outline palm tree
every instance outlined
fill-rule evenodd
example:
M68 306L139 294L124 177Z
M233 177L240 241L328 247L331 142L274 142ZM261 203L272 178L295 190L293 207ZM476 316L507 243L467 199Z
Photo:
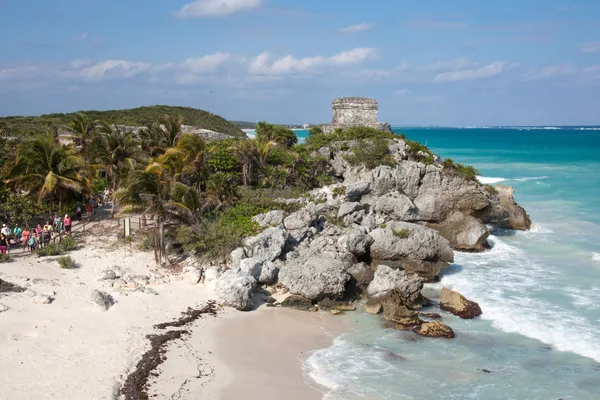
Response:
M91 185L85 174L85 165L81 156L77 155L72 145L62 145L57 143L55 134L50 133L44 136L39 136L21 143L17 148L17 156L8 173L8 182L36 197L39 203L44 199L57 200L61 203L72 196L87 192Z
M196 182L204 182L208 176L208 153L214 151L215 147L209 149L204 139L196 135L184 134L179 137L175 147L168 148L164 154L157 158L157 162L161 163L167 166L176 179L190 185Z
M272 147L277 144L274 142L270 142L264 143L254 139L248 140L241 140L234 144L231 149L238 160L242 165L242 183L245 187L252 182L254 178L256 168L260 169L266 167L268 156Z
M183 120L181 116L164 116L159 121L154 123L149 127L142 129L139 133L142 143L142 148L149 153L152 157L156 157L165 153L168 148L176 146L179 139L182 134L182 124Z
M206 201L218 210L225 206L227 206L239 197L237 182L238 178L236 174L228 172L218 172L211 174L206 183Z
M77 140L82 147L82 152L85 154L87 146L91 139L99 124L99 120L90 120L87 115L81 112L77 112L68 124L68 128L78 137Z

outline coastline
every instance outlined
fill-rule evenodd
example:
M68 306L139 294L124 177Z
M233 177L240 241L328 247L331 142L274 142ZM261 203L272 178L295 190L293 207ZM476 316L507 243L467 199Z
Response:
M166 361L158 368L156 377L150 387L149 395L166 398L189 399L205 398L218 400L248 398L248 393L260 394L262 400L278 399L299 400L321 400L324 394L307 383L302 372L301 359L312 351L329 346L333 342L333 337L346 328L342 320L324 312L311 313L282 308L262 308L248 313L236 312L227 308L213 324L201 320L196 324L190 336L171 344L166 354Z

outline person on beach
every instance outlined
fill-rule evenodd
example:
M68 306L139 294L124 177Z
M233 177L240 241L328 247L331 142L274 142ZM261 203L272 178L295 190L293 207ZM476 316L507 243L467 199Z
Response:
M38 224L35 230L35 234L37 241L39 241L41 237L42 232L42 228L40 224Z
M42 231L42 239L41 241L42 247L46 247L50 242L51 236L51 234L50 232L45 225Z
M8 228L6 224L3 224L2 229L1 228L0 233L4 235L7 239L10 236L11 232L10 228Z
M8 244L8 240L4 233L0 233L0 254L6 254L7 252Z
M43 228L44 229L48 230L51 234L53 231L53 225L48 222L50 221L46 221L46 223Z
M32 253L33 252L36 250L37 245L37 241L35 235L31 235L31 236L27 242L28 247L29 245L29 249Z
M15 227L14 231L13 229L14 238L14 242L17 246L18 245L21 243L21 238L23 230L23 228L22 228L17 224Z
M93 211L93 207L91 203L87 203L86 206L86 212L89 218L90 217L91 217Z
M71 235L71 228L72 222L70 217L67 213L64 218L64 226L67 237Z
M27 246L28 246L28 242L31 236L31 232L30 231L27 227L23 230L21 238L22 248L24 252Z
M77 221L81 221L82 212L82 208L81 205L77 205L76 212L76 217Z
M55 221L55 232L59 234L63 233L64 225L61 217L59 215Z

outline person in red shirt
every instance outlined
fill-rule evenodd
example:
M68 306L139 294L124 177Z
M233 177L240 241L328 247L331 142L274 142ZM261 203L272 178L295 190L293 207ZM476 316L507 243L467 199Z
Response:
M69 236L71 235L71 219L69 215L67 213L64 218L64 224L66 235Z

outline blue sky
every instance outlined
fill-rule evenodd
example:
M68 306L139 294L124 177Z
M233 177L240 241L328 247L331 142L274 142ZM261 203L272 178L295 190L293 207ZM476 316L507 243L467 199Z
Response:
M375 97L380 103L380 119L395 124L479 125L535 125L600 124L600 0L506 0L501 2L476 0L431 0L425 1L383 0L125 0L0 0L0 115L32 115L88 109L113 109L155 104L185 105L205 109L231 119L285 123L321 123L331 119L330 103L333 98L345 96Z

